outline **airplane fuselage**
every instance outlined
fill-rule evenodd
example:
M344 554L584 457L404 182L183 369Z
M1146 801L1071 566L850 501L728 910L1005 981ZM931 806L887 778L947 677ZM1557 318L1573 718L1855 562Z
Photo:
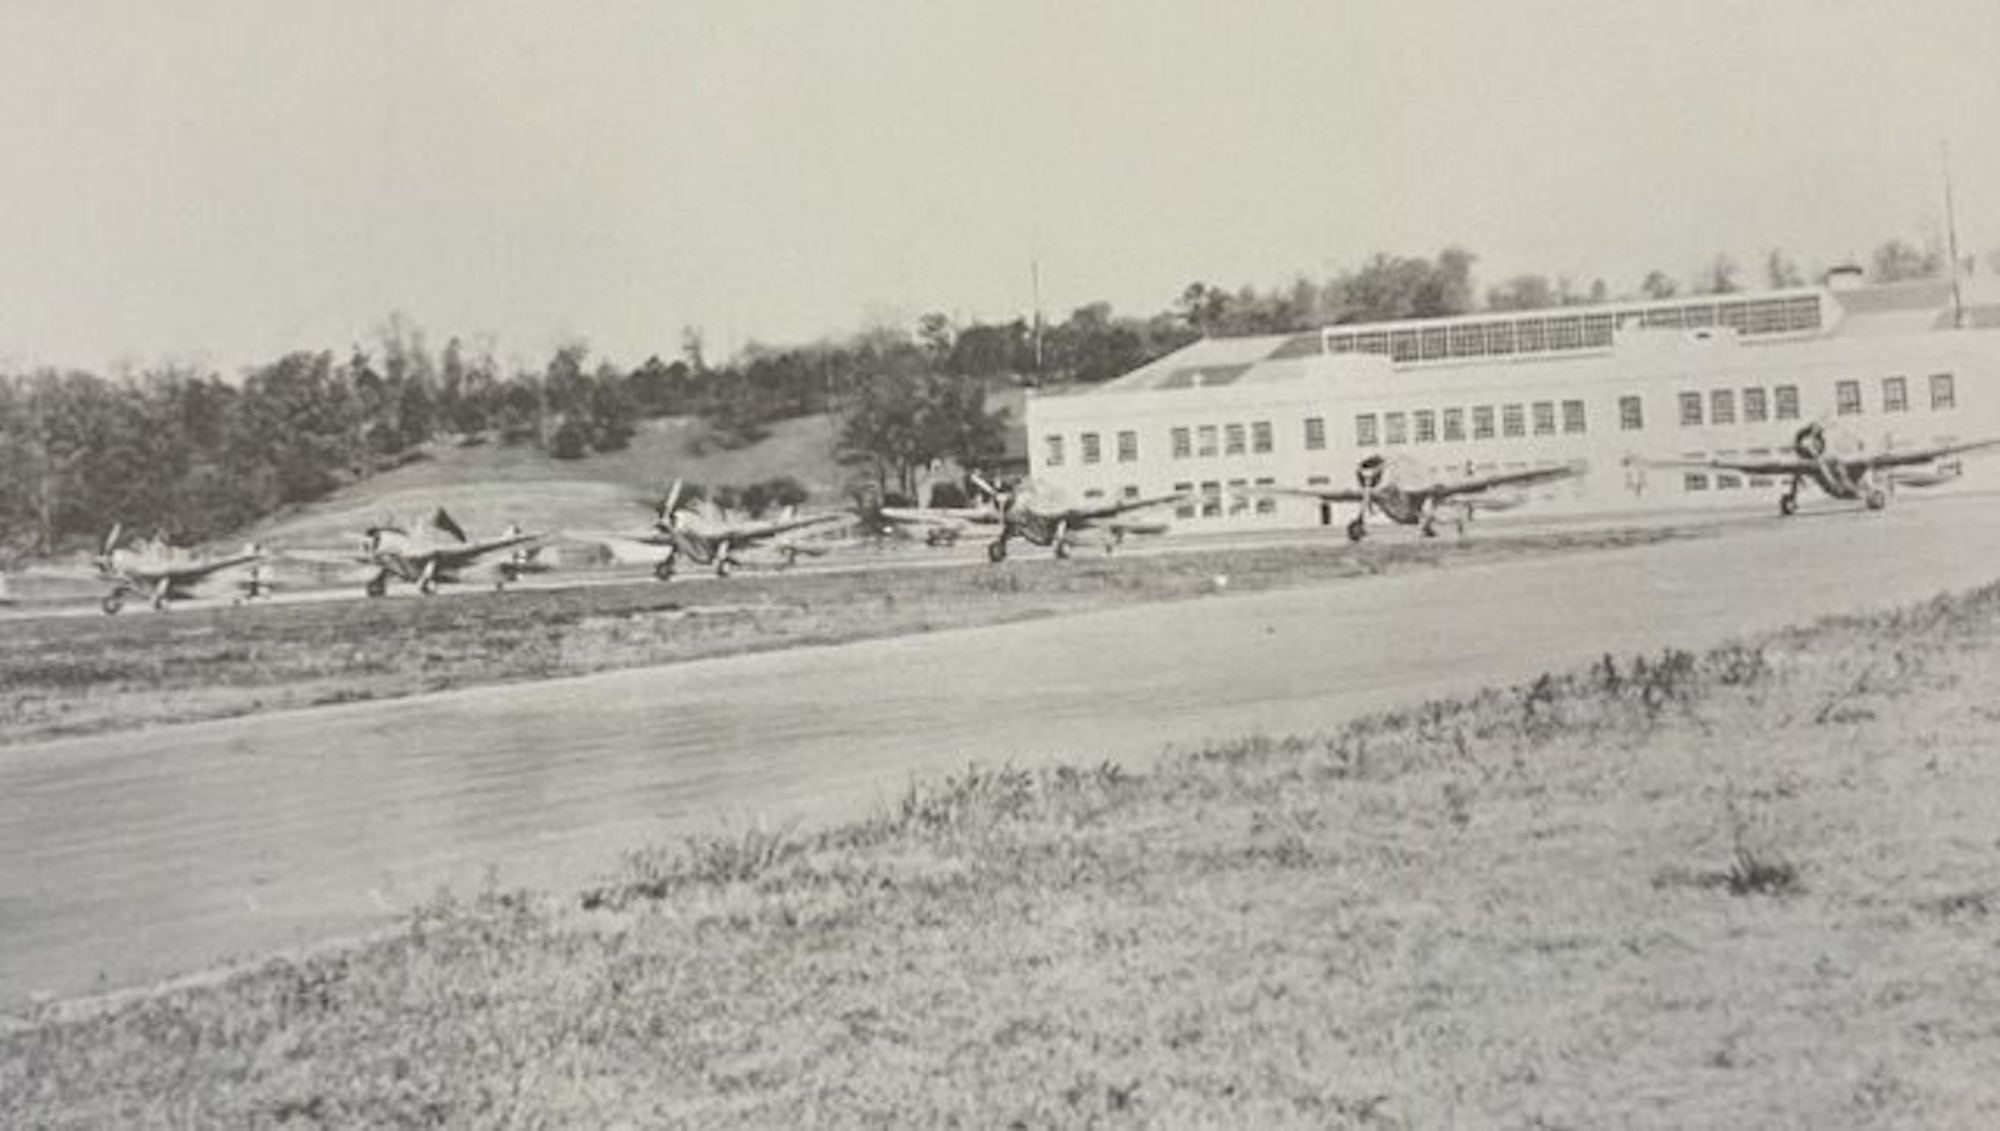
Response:
M1801 475L1792 475L1786 491L1780 498L1781 514L1789 515L1795 512L1798 492L1802 481L1810 480L1830 498L1846 501L1862 501L1871 509L1880 509L1886 505L1886 492L1876 482L1873 473L1865 464L1853 463L1832 455L1822 455L1815 459L1813 468Z
M524 545L532 540L532 536L511 536L495 542L463 545L431 546L398 542L385 545L379 537L365 555L365 561L376 569L366 586L367 596L380 597L386 594L388 582L392 579L414 584L426 595L433 593L438 585L461 582L463 571L476 565L482 558ZM499 575L501 586L518 576L502 564Z
M200 584L211 579L220 571L254 563L258 559L245 557L187 570L168 569L157 571L143 567L115 567L103 570L103 577L112 586L100 606L107 614L119 612L128 597L144 599L156 610L164 610L171 602L195 599ZM247 597L254 598L268 592L268 586L254 569L246 584Z
M1395 484L1384 484L1371 491L1370 497L1375 509L1394 522L1405 525L1416 525L1435 512L1435 502L1430 493L1421 491L1407 491Z
M718 577L726 577L733 568L741 562L733 555L737 545L727 538L720 538L689 530L662 526L657 529L650 543L666 548L666 556L655 565L655 576L662 580L670 580L677 564L684 560L701 566L713 566Z
M1067 520L1065 516L1048 515L1031 511L1024 511L1009 516L1005 525L1005 530L1008 536L1022 539L1036 546L1051 546L1059 540L1065 540L1078 529L1087 528L1087 524Z

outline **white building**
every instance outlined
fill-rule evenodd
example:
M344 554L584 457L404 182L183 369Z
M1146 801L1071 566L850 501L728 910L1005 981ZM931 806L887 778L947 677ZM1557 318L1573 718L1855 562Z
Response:
M1729 474L1645 470L1624 459L1784 454L1803 423L1819 420L1876 450L2000 435L2000 292L1965 285L1962 309L1945 280L1885 286L1816 288L1334 327L1298 334L1202 340L1105 384L1033 395L1025 406L1031 472L1090 500L1185 490L1197 496L1175 516L1183 531L1346 522L1310 500L1252 498L1229 491L1243 485L1351 486L1357 461L1373 452L1400 451L1449 475L1586 460L1591 473L1544 490L1543 514L1775 503L1780 485ZM1972 458L1951 490L2000 487L2000 458Z

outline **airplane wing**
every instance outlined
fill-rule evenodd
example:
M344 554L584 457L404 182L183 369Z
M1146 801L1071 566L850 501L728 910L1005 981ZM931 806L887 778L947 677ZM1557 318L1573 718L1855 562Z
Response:
M842 521L852 521L853 516L845 512L829 512L821 514L745 524L731 528L727 527L716 532L714 536L738 543L767 539L781 534Z
M562 536L570 540L608 545L615 543L637 546L664 547L672 544L672 540L665 531L654 529L645 531L589 531L567 530L562 532Z
M280 560L317 565L336 566L351 566L368 563L373 559L358 550L343 550L295 548L278 550L276 555Z
M1185 491L1126 500L1093 507L1079 507L1068 512L1063 516L1073 524L1079 521L1090 522L1100 522L1134 511L1183 501L1191 496Z
M612 561L621 564L655 564L662 558L664 550L672 546L672 540L663 532L597 532L565 531L564 537L577 541L593 543L604 547L609 553Z
M142 569L144 576L154 580L168 580L177 585L193 584L223 570L265 560L265 555L260 551L249 551L231 557L173 565L156 569Z
M1928 463L1956 455L1969 453L2000 446L2000 438L1995 438L1926 448L1880 453L1855 461L1872 469L1896 468Z
M1463 495L1480 494L1497 488L1534 486L1573 477L1582 473L1584 465L1573 463L1554 467L1533 468L1498 473L1438 484L1430 490L1434 498L1445 499Z
M1774 456L1772 457L1739 459L1714 457L1703 459L1644 459L1631 461L1650 468L1669 469L1700 469L1733 471L1749 475L1809 475L1818 468L1817 462L1793 456Z
M1349 502L1359 502L1362 498L1361 492L1352 488L1300 488L1270 485L1266 484L1232 488L1237 494L1260 495L1274 495L1291 497L1308 498L1330 503Z
M438 549L435 553L436 557L454 566L462 566L476 561L489 554L539 540L543 536L535 533L520 533Z
M999 522L999 513L990 507L954 508L912 508L882 507L878 512L884 519L900 524L958 527L969 525L993 525Z

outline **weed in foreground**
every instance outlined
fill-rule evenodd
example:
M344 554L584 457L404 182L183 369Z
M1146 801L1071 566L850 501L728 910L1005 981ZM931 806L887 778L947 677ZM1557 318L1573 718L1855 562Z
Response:
M1797 866L1784 858L1765 856L1748 847L1738 846L1731 868L1722 875L1722 881L1731 893L1738 896L1757 895L1785 896L1798 894L1803 891Z
M1654 876L1653 885L1656 889L1680 886L1707 889L1724 889L1736 896L1762 895L1784 897L1802 894L1805 889L1798 864L1781 854L1755 846L1752 842L1749 820L1733 799L1727 805L1733 845L1730 866L1724 870L1692 870L1675 866L1664 867Z
M754 825L739 832L688 837L680 850L643 850L627 855L622 878L584 891L580 902L585 910L604 909L619 910L638 900L658 901L688 887L754 882L803 854L809 846L794 834L794 824L774 829Z

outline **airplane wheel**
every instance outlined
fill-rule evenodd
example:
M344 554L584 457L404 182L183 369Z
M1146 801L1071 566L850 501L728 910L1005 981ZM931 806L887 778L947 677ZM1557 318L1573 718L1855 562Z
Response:
M990 562L997 563L1004 561L1006 557L1006 548L1004 544L999 542L989 543L987 550Z
M1058 541L1054 548L1054 555L1059 560L1067 560L1070 556L1070 548L1067 542L1062 541Z
M123 606L123 600L118 596L114 595L105 597L101 604L102 611L107 615L115 615L120 612Z
M1347 536L1351 542L1359 542L1364 538L1366 530L1365 523L1358 518L1349 522L1346 528Z
M1887 500L1886 492L1879 488L1870 488L1865 497L1865 504L1869 510L1881 510L1886 506Z
M1797 507L1797 500L1792 494L1782 495L1779 501L1779 509L1782 517L1790 517L1795 514Z
M725 579L731 575L733 568L733 564L728 558L722 558L717 560L715 571L717 577Z
M670 581L674 575L674 563L670 558L658 563L654 569L654 576L662 582Z
M425 596L433 596L437 591L437 586L434 580L427 579L419 584L419 589L420 593Z
M1428 538L1436 538L1436 533L1435 526L1433 522L1426 520L1420 527L1422 536Z
M368 582L366 586L366 595L370 598L380 598L386 596L387 588L386 579L378 578Z

